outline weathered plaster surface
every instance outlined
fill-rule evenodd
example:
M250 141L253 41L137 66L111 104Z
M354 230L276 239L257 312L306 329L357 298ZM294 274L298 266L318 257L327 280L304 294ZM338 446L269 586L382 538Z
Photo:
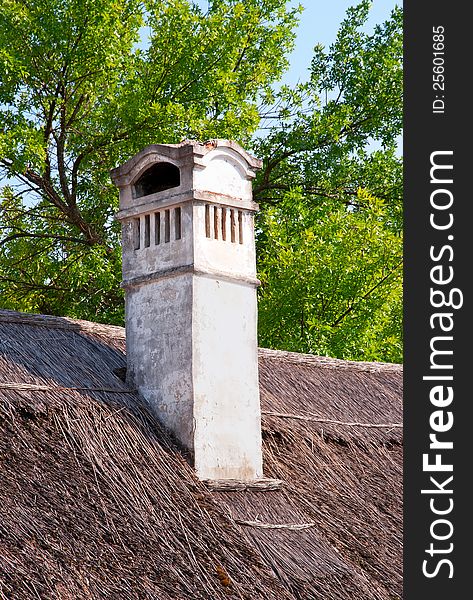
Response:
M241 211L243 226L243 243L231 242L230 219L230 209L222 205L217 205L217 240L215 236L213 213L214 205L209 205L210 211L210 237L206 237L205 210L205 204L195 205L193 218L195 231L194 242L194 263L197 268L208 269L244 277L256 277L256 260L254 238L253 212L246 210ZM222 217L221 212L222 208L226 210L225 227L225 241L223 240L222 227ZM238 219L238 211L236 211L236 219Z
M241 198L251 198L252 192L251 181L247 176L248 165L245 159L236 150L226 147L221 148L217 147L215 149L204 156L201 162L201 168L194 171L193 186L196 189L204 190Z
M193 449L193 394L192 371L192 335L193 277L190 273L178 277L155 281L128 289L126 296L126 315L127 375L164 425L175 433L180 441L189 449Z
M181 211L181 239L175 240L175 214L173 209L160 210L159 204L155 210L149 213L150 235L150 247L145 247L144 237L145 233L145 225L144 214L139 215L140 223L140 249L134 249L133 238L134 218L122 221L122 241L123 245L122 260L122 269L124 281L158 271L175 267L192 264L194 255L193 240L193 211L192 204L188 203L180 205ZM156 216L159 212L160 218L160 243L156 246ZM169 241L165 242L165 230L166 210L169 210Z
M193 286L194 293L192 335L195 434L194 444L199 450L195 455L195 467L198 475L203 479L254 479L262 476L260 408L257 365L256 312L256 297L254 287L207 277L195 276Z
M260 408L257 363L257 339L256 270L253 216L257 207L252 201L251 180L260 163L232 141L214 140L205 144L190 142L174 145L150 145L112 173L113 180L120 188L120 211L117 216L122 222L123 240L123 285L126 291L126 323L128 375L158 417L194 455L197 475L203 479L256 479L262 476ZM155 162L170 162L181 170L180 185L134 199L133 185ZM156 214L159 214L160 236L156 235ZM179 236L174 220L178 218L180 213Z

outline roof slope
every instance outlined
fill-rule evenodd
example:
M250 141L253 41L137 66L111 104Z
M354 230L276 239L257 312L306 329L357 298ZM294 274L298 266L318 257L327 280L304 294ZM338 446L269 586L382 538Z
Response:
M7 598L183 598L334 598L392 599L401 596L401 367L347 362L266 350L260 350L260 381L262 398L265 475L285 480L282 490L268 492L210 492L195 476L175 445L119 377L125 363L123 329L67 319L0 311L0 459L2 463L0 494L0 591Z
M262 400L265 475L283 480L285 484L271 502L261 495L251 499L235 495L231 501L236 517L241 513L259 515L260 520L284 523L311 523L315 525L299 532L250 528L246 530L295 597L333 599L337 598L394 599L402 596L402 393L402 370L399 366L349 362L264 350L260 350L260 376Z

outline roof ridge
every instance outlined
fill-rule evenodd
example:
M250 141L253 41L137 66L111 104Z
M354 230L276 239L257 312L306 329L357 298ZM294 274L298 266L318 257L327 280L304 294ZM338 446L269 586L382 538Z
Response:
M68 317L62 317L32 313L27 313L9 310L0 309L0 323L4 322L45 327L52 329L59 329L88 332L109 337L111 336L125 338L125 328L120 326L104 324L85 320L75 319Z
M388 371L403 372L403 364L378 362L354 361L310 354L299 353L273 349L259 348L259 355L264 358L283 360L293 363L302 364L316 364L321 367L336 369L344 368L356 370L373 372Z
M78 331L109 337L125 338L125 328L120 326L105 324L84 320L32 313L26 313L12 310L0 309L0 323L4 322ZM258 348L259 356L263 358L282 360L296 364L310 364L325 368L344 368L368 372L391 371L399 372L403 370L403 364L376 362L353 361L309 354L262 348Z

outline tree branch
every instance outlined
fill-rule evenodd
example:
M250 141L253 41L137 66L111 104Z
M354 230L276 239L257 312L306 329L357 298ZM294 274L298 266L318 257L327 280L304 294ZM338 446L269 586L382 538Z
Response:
M75 203L71 200L70 206L64 202L54 188L49 180L39 175L30 169L27 169L24 174L14 174L21 179L25 179L35 185L44 193L46 198L67 217L69 223L76 226L85 236L86 243L90 245L101 244L105 245L103 238L94 230L93 226L86 221L82 216ZM8 161L2 160L0 162L10 169L12 165ZM106 246L107 251L112 250Z
M81 238L77 238L69 236L57 235L37 234L33 233L29 233L19 229L19 232L10 235L0 241L0 247L15 239L22 238L30 238L45 239L61 241L67 241L81 244L85 245L89 245L87 241Z
M14 284L24 288L31 289L56 290L57 291L70 292L70 288L63 288L52 285L48 285L40 284L33 282L34 283L29 283L25 281L22 281L7 277L0 276L0 281Z
M367 299L372 293L376 289L382 285L392 274L396 272L403 262L402 258L394 267L373 286L356 302L350 305L331 325L331 327L335 327L349 314L353 311L355 307L359 305L362 301Z

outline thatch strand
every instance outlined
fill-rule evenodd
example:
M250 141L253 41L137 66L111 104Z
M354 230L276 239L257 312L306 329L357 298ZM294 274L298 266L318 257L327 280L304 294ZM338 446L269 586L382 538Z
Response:
M240 525L260 528L265 529L284 529L288 530L297 531L314 527L316 523L284 524L277 524L265 523L258 521L246 521L238 519L234 519L235 523Z
M284 482L278 479L264 478L252 480L253 481L231 479L223 480L204 480L203 482L209 490L234 492L232 491L273 491L281 489Z
M42 392L61 391L61 392L68 391L100 392L102 392L117 394L135 394L138 392L132 389L118 388L105 388L83 387L69 387L50 385L41 385L21 383L0 382L0 389L8 390L27 391L38 391Z
M293 414L281 413L270 411L262 411L262 415L274 416L277 417L321 423L328 423L336 425L356 427L375 428L403 428L403 423L371 423L349 422L321 418L313 416L306 416Z

